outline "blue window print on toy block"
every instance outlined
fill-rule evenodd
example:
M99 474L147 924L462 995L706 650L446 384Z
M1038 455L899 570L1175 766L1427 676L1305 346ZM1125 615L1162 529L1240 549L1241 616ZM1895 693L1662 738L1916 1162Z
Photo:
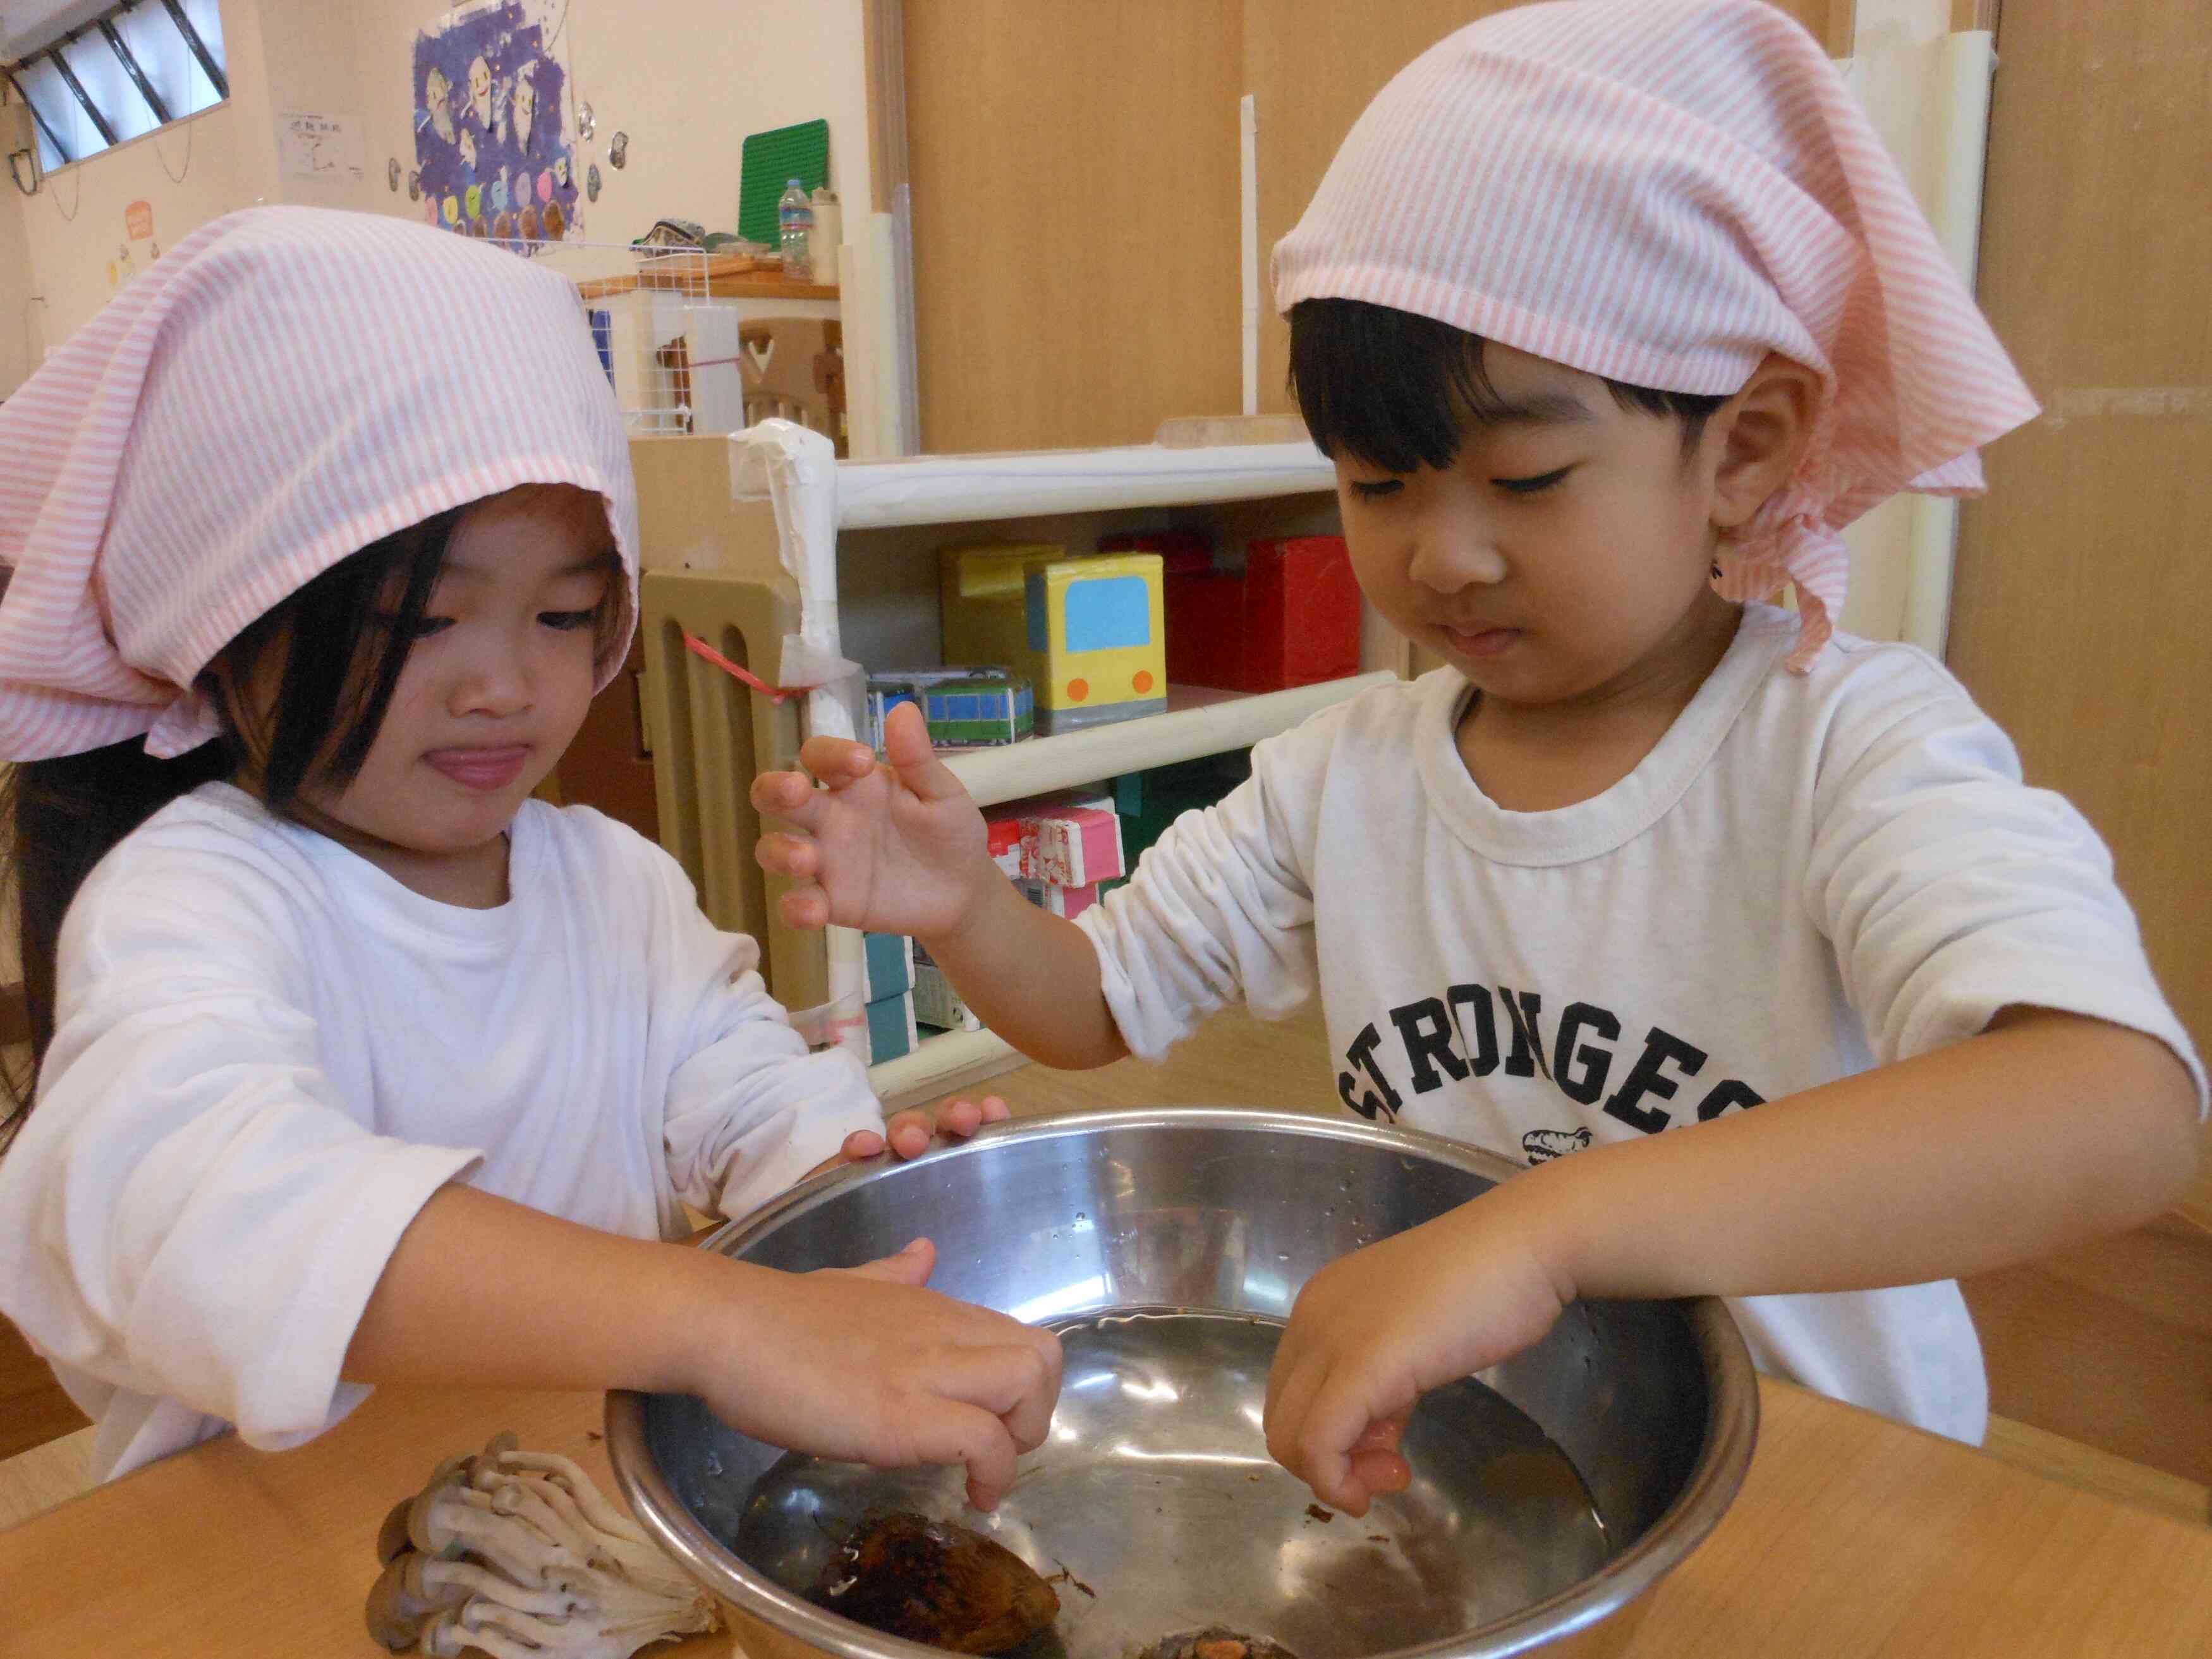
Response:
M1071 653L1143 647L1151 644L1151 593L1147 583L1139 576L1115 576L1072 580L1063 588L1065 648ZM1041 652L1049 649L1050 618L1043 573L1031 572L1025 581L1026 617L1030 649Z

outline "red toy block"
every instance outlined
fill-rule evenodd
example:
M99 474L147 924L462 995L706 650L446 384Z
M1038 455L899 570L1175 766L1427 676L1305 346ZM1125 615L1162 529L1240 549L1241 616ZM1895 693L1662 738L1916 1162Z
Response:
M1360 598L1344 541L1338 536L1253 540L1242 576L1217 569L1200 538L1190 532L1120 534L1101 542L1102 550L1153 551L1163 556L1168 675L1170 682L1249 692L1279 690L1349 676L1358 672Z

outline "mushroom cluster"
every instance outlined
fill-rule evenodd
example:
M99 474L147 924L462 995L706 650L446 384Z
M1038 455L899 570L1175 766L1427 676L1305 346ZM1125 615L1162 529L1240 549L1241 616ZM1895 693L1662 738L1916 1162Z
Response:
M655 1641L719 1628L714 1601L654 1547L641 1528L609 1502L579 1465L556 1454L521 1450L513 1434L501 1434L477 1454L450 1458L440 1465L421 1492L398 1503L385 1519L377 1546L383 1571L368 1593L365 1614L370 1636L392 1651L455 1656L475 1650L501 1659L623 1659Z

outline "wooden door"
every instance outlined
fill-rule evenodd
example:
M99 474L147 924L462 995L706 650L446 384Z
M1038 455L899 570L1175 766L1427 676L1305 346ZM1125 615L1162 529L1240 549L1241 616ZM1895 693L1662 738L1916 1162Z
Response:
M1980 297L2045 410L2042 417L1995 445L1985 458L1991 492L1963 513L1948 654L1952 667L2019 744L2029 778L2073 799L2111 844L2166 992L2200 1044L2212 1039L2212 869L2208 869L2206 826L2212 814L2212 311L2203 295L2212 262L2212 126L2205 119L2212 7L2161 0L2007 0L2001 13L1980 256ZM2212 1225L2212 1170L2200 1174L2190 1213Z
M1209 0L923 0L904 7L905 118L913 216L915 311L921 448L933 453L1146 442L1167 415L1235 411L1239 402L1237 109L1241 5Z
M1260 409L1286 412L1287 330L1263 289L1267 252L1297 219L1350 124L1395 71L1449 31L1504 7L1499 0L1392 0L1378 6L1304 0L930 0L902 7L906 173L912 183L917 372L923 449L934 453L1143 442L1170 416L1235 413L1242 401L1238 100L1249 92L1256 103L1259 238L1262 267ZM1784 0L1838 57L1850 52L1856 0ZM900 177L896 157L884 157L878 175Z

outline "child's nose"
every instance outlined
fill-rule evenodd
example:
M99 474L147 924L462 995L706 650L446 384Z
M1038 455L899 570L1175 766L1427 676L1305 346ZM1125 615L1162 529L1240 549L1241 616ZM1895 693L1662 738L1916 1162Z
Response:
M1408 573L1412 580L1440 593L1451 593L1470 585L1490 585L1503 580L1507 565L1492 538L1481 526L1463 521L1425 525L1419 528Z
M501 717L514 714L531 707L533 690L526 666L512 659L488 659L470 664L454 684L454 711L458 714L482 714Z

